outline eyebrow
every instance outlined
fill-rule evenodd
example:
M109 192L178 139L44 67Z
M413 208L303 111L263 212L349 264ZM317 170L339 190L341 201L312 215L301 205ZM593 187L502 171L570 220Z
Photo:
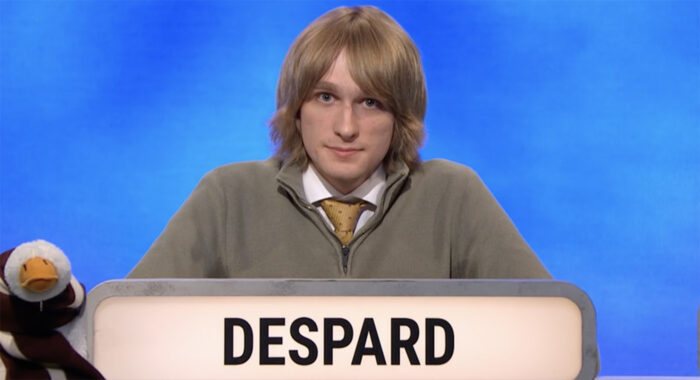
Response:
M319 80L316 85L312 89L312 91L317 91L319 90L324 91L328 91L334 93L340 92L337 85L331 82L324 80ZM361 97L365 97L376 98L381 101L382 101L379 97L372 95L364 90L360 89Z
M330 82L324 80L320 80L314 87L315 90L320 90L318 89L327 90L336 91L338 87L334 84Z

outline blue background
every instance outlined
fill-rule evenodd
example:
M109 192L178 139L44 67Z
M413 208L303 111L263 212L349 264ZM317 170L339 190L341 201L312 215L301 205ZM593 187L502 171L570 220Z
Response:
M700 297L700 1L499 1L431 2L377 2L407 29L421 49L429 91L426 144L422 158L443 157L475 167L555 278L576 283L590 295L597 309L603 375L698 375L697 326ZM133 267L205 172L227 162L267 158L272 150L266 125L273 112L277 76L287 48L304 26L339 2L243 2L213 1L93 2L3 1L0 7L0 250L40 237L54 242L71 257L76 276L90 288L105 280L123 277Z

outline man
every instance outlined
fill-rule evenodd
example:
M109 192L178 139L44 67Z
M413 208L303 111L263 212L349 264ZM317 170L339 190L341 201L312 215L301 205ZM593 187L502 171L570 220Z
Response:
M343 7L332 10L309 25L295 40L284 61L278 87L276 113L271 123L272 137L279 147L276 156L266 161L230 164L207 174L131 274L131 278L160 277L392 278L550 278L547 272L475 173L464 166L438 159L421 164L417 151L423 139L423 123L426 107L426 91L418 49L404 30L390 17L374 7Z

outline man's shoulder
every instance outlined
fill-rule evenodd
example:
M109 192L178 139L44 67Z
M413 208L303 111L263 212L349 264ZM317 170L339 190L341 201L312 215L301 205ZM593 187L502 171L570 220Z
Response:
M205 175L207 177L233 177L242 175L247 176L267 176L272 175L273 177L279 172L281 165L281 161L275 157L265 160L238 162L226 164L218 167L212 170Z
M427 161L422 162L420 166L413 174L414 177L424 177L431 180L440 181L480 181L478 174L471 167L455 162L444 159L432 159Z
M281 167L282 163L280 159L272 157L266 160L240 162L225 164L214 169L205 174L202 181L209 181L218 183L224 186L247 184L254 186L263 182L274 181Z

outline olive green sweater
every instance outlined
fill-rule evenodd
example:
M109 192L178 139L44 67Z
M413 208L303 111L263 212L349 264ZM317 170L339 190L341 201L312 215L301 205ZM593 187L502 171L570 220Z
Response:
M205 176L129 276L133 278L431 278L550 278L549 274L520 235L508 217L475 173L467 167L444 160L426 161L416 170L410 172L405 168L388 176L385 190L374 215L355 235L347 247L343 247L316 209L304 199L300 168L272 158L265 161L230 164L216 169Z

